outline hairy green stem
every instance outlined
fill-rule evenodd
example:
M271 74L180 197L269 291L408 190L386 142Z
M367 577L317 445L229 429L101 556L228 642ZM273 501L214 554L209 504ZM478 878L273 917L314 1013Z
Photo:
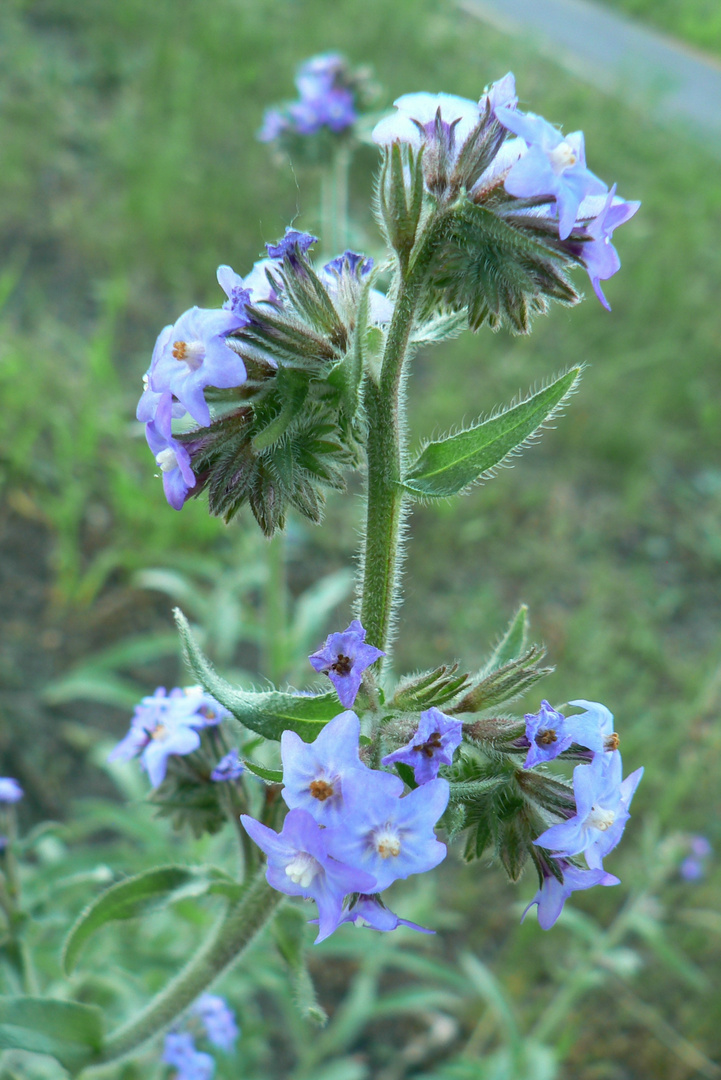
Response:
M131 1052L165 1028L193 1002L216 978L221 972L238 958L268 920L283 897L268 885L263 869L250 884L240 900L230 908L218 922L213 934L186 966L149 1004L141 1013L108 1036L97 1064L115 1060Z
M404 369L422 285L439 233L439 218L433 218L428 223L414 259L405 273L399 272L400 278L393 315L387 335L380 376L377 382L370 376L366 379L365 396L368 429L367 446L367 505L361 598L361 621L367 632L367 642L385 651L392 640L393 622L398 603L398 580L402 555L401 544L405 497L399 483L402 478L406 447L406 434L404 388Z
M264 635L265 655L265 676L275 685L279 685L287 674L288 657L287 652L288 630L287 621L287 590L284 534L280 530L267 545L267 577L265 589Z

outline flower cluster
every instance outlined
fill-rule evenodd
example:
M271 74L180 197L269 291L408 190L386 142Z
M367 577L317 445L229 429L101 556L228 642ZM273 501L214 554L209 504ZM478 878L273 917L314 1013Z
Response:
M402 143L417 151L424 149L422 164L426 187L441 203L452 204L464 191L471 204L489 210L501 224L491 231L497 256L507 228L531 241L526 256L531 256L535 246L534 267L525 260L527 293L539 288L552 298L574 302L572 294L562 289L565 281L550 263L582 264L602 305L609 307L600 284L618 271L621 262L610 240L615 229L635 215L640 203L624 201L586 166L583 132L577 131L566 136L540 116L518 110L514 76L509 73L486 90L478 102L446 94L412 93L395 100L396 114L382 119L373 130L373 140L384 147ZM490 225L481 218L473 223L488 238ZM466 262L467 274L475 264ZM453 300L453 289L446 298Z
M293 135L305 137L314 135L323 130L327 130L337 136L347 132L358 118L357 103L358 75L350 70L344 57L336 53L325 53L310 58L298 68L295 81L299 96L297 100L284 105L266 110L262 127L258 134L259 141L274 142Z
M205 992L191 1007L188 1023L191 1027L195 1017L200 1021L201 1033L211 1045L227 1053L233 1051L239 1032L235 1016L223 997ZM177 1068L174 1080L211 1080L215 1073L215 1062L211 1054L196 1049L194 1036L191 1030L174 1030L165 1035L163 1062Z
M146 438L162 476L167 502L179 511L189 497L208 491L210 511L229 520L246 500L266 534L282 525L287 501L315 522L319 521L323 487L343 487L341 469L352 457L355 435L342 432L349 419L344 376L327 381L351 347L361 299L374 260L348 250L316 271L309 259L315 236L289 228L277 244L266 244L268 257L258 261L244 279L228 265L219 266L216 277L227 298L219 309L190 308L158 335L136 415L146 426ZM389 322L393 305L378 290L368 290L367 322L377 325Z
M148 774L152 787L158 787L165 778L169 759L173 755L187 755L198 749L201 742L200 731L217 725L230 714L200 687L174 688L168 694L162 686L151 696L145 697L136 708L127 734L110 753L108 761L124 761L140 755L141 765Z
M346 710L328 723L311 745L289 730L282 734L283 798L289 809L280 834L245 814L240 818L246 830L268 856L267 881L281 893L315 899L318 909L319 943L341 924L347 921L385 931L404 925L424 930L392 914L378 895L395 881L433 869L446 857L446 847L435 838L434 826L446 808L449 795L449 783L438 776L404 795L404 784L397 775L368 767L359 758L360 723L355 713Z
M597 885L616 885L620 880L604 870L603 860L618 844L630 815L629 807L644 770L640 767L623 780L618 736L613 730L613 716L604 705L584 700L574 700L571 704L585 710L580 714L566 717L544 701L538 714L526 715L526 739L530 746L526 760L527 768L557 757L573 745L587 749L590 761L576 766L573 775L574 811L570 809L564 821L551 825L533 843L540 849L536 861L541 879L541 886L527 908L537 904L539 924L548 930L556 921L568 896L574 891ZM581 855L585 856L586 868L576 865L572 860Z

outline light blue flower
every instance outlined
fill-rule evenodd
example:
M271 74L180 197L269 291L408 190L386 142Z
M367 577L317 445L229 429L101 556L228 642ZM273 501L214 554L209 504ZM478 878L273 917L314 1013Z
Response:
M538 922L542 929L547 930L553 926L560 915L566 901L573 892L587 889L596 885L609 886L620 884L620 879L602 869L580 869L562 858L555 861L563 876L563 882L559 881L549 866L543 865L543 883L524 911L521 919L522 923L531 907L537 904L538 910Z
M308 657L311 665L316 671L327 675L335 687L341 704L346 708L350 708L353 704L360 688L363 671L386 653L375 647L365 643L366 632L358 619L352 621L345 631L329 635L322 649Z
M312 744L305 743L293 730L284 731L281 738L281 753L283 765L283 799L290 808L301 808L309 812L319 824L329 826L341 824L347 810L345 798L349 785L358 785L362 789L384 790L399 797L403 789L403 783L396 775L371 770L359 760L360 723L355 713L347 711L340 714L324 726Z
M203 993L193 1005L192 1012L200 1018L204 1026L208 1040L214 1045L227 1052L231 1052L239 1035L239 1031L234 1014L223 997L209 993Z
M583 853L590 869L602 869L603 859L619 842L629 816L629 806L644 771L641 767L622 781L622 761L619 751L595 755L591 765L581 764L574 769L573 782L577 813L567 821L552 826L543 832L533 843L556 854L570 857Z

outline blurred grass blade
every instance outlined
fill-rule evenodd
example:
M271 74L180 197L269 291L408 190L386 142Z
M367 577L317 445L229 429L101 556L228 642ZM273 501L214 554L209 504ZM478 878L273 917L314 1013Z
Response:
M58 999L37 997L17 997L13 998L0 998L0 1050L19 1049L53 1056L74 1075L96 1056L102 1045L102 1011L96 1007Z

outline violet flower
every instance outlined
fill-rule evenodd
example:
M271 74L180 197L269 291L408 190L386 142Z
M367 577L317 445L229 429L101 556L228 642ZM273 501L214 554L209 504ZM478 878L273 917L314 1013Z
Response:
M495 114L503 126L526 141L528 150L511 168L505 180L505 188L510 194L520 198L531 198L544 195L555 198L559 219L559 237L566 240L576 223L578 210L584 198L591 195L605 194L607 186L586 167L583 133L579 131L565 137L542 117L531 114L524 114L502 105L495 107Z
M345 911L340 923L352 923L357 927L366 927L383 932L389 932L403 926L425 934L434 934L435 931L398 917L383 903L378 895L370 895L360 894Z
M363 280L372 270L374 263L373 259L347 249L343 254L338 256L323 266L318 276L325 286L331 298L348 323L355 321L363 287ZM369 321L375 325L384 325L390 322L394 309L393 303L379 290L371 289L369 295Z
M296 272L303 272L303 263L310 247L317 242L318 238L300 231L288 228L283 237L277 244L265 244L270 259L281 261L287 260Z
M211 1080L215 1072L215 1061L209 1054L196 1050L193 1038L190 1034L185 1032L181 1033L171 1032L166 1035L162 1061L179 1069L174 1080Z
M542 929L547 930L553 926L559 917L566 901L573 892L587 889L596 885L610 886L620 884L620 879L602 869L580 869L564 859L555 860L563 873L563 882L559 881L548 866L542 866L543 883L522 914L522 923L531 907L537 904L538 910L538 922Z
M306 810L293 809L287 814L280 835L248 815L241 815L241 822L250 836L266 854L268 859L266 879L273 888L286 894L314 899L318 907L319 923L318 943L330 935L339 924L342 914L342 904L344 896L356 892L373 892L376 887L375 877L330 855L329 846L330 830L322 828Z
M190 455L186 447L172 437L172 423L173 407L172 394L168 391L160 396L154 419L146 424L146 438L149 446L161 471L165 496L170 506L176 510L181 510L189 492L195 486L197 481L192 469Z
M10 804L18 802L23 798L24 792L18 781L13 778L7 777L0 777L0 803Z
M192 1012L201 1019L208 1039L211 1043L226 1052L231 1052L239 1035L239 1031L234 1014L223 997L209 993L203 993L192 1006Z
M597 298L607 310L611 309L599 282L609 279L620 269L621 263L619 255L610 240L614 230L635 215L641 204L637 201L626 201L616 195L615 183L603 202L596 216L585 223L585 232L591 239L574 245L577 253L581 258L587 271ZM585 199L579 210L579 217L587 216L601 201L598 197Z
M245 767L239 756L239 752L237 748L233 748L225 755L224 755L210 774L210 779L215 782L222 782L233 781L239 778L245 770Z
M366 632L359 620L354 619L345 631L331 634L327 637L324 647L309 657L310 664L315 670L328 676L336 689L341 704L346 708L350 708L353 704L360 688L363 672L385 653L375 647L365 643Z
M436 777L442 765L450 766L455 751L462 741L462 721L444 715L438 708L433 707L421 713L419 726L409 743L384 757L382 761L382 765L389 765L399 761L413 768L416 782L422 785Z
M644 770L642 766L622 781L622 761L619 751L595 756L591 765L581 764L574 769L573 782L577 813L568 820L552 826L543 832L533 843L559 855L572 857L583 852L590 869L602 869L602 860L619 842L629 816L629 806Z
M610 743L613 735L613 717L609 710L601 704L579 699L569 703L586 709L584 713L567 717L551 707L547 700L543 700L538 714L526 714L526 736L531 746L523 767L529 769L541 763L552 760L575 744L588 749L594 753L601 753L610 748L617 749L618 737Z
M192 308L181 315L169 332L163 331L163 344L156 354L148 374L148 389L153 393L170 391L202 427L210 424L210 412L203 393L204 387L232 388L242 385L246 379L246 370L242 360L235 351L228 346L226 339L230 333L248 324L248 315L234 310Z
M402 781L398 777L370 769L359 760L360 723L355 713L347 711L340 714L324 726L312 744L306 744L293 730L284 731L281 738L281 753L283 765L283 799L290 808L301 808L308 812L319 824L329 826L340 824L346 813L345 793L348 785L355 784L366 790L382 790L399 797L403 789Z
M431 870L446 857L446 846L435 838L434 826L446 808L449 796L449 786L446 780L437 778L401 798L388 791L377 789L370 793L361 785L350 785L345 792L347 813L341 826L325 830L329 852L336 858L365 871L376 879L375 890L360 889L361 892L382 891L395 880Z

